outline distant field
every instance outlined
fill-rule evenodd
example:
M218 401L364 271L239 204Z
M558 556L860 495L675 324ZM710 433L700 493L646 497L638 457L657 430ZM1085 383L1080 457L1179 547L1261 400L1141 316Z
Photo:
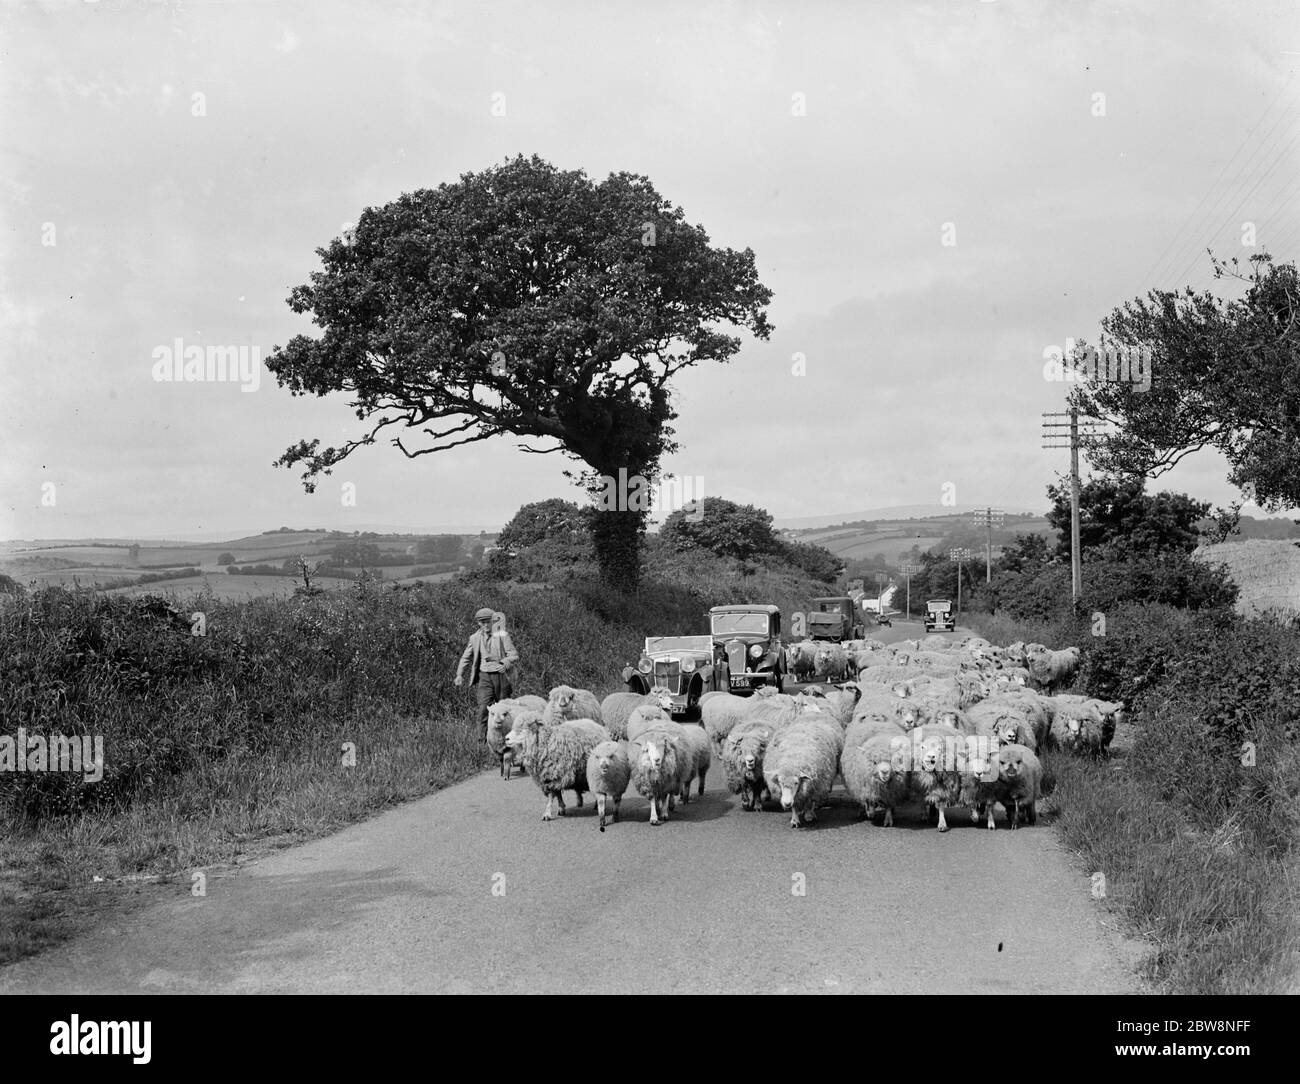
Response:
M225 573L215 573L199 576L113 589L106 593L132 595L154 594L182 598L209 591L218 599L233 599L263 596L291 596L295 587L301 585L301 580L284 576L232 576ZM351 586L352 581L323 577L312 581L325 589L337 589Z
M846 559L861 559L880 554L891 564L899 564L914 545L925 551L942 542L950 531L970 529L970 517L952 516L906 521L880 521L858 526L837 526L797 532L797 537L803 541L817 544ZM1016 534L1045 534L1051 530L1044 517L1013 519L1003 530L993 532L994 545L1010 544Z

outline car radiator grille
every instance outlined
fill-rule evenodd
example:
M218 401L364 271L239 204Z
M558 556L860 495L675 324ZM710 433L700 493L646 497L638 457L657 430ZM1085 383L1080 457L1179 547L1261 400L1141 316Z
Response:
M680 660L656 660L654 666L655 686L665 690L675 695L681 693L681 681Z

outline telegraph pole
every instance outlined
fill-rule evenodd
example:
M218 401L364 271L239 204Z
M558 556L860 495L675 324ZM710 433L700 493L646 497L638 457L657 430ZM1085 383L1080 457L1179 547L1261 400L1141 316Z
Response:
M910 577L921 570L921 566L911 562L901 564L900 571L906 576L906 617L910 622Z
M955 623L960 621L961 607L961 593L962 589L961 578L962 562L971 559L973 553L967 548L952 548L949 553L949 558L957 563L957 615Z
M986 534L986 583L991 583L991 532L994 526L1001 528L1003 524L1004 510L987 507L986 509L973 512L972 517L976 526L983 526Z
M1071 487L1071 543L1072 599L1077 603L1082 593L1080 534L1080 522L1079 441L1081 425L1090 430L1101 423L1099 419L1086 416L1081 417L1077 408L1073 407L1067 412L1043 412L1042 433L1044 448L1059 448L1067 446L1062 441L1067 439L1071 455L1070 483ZM1049 420L1068 418L1068 421Z

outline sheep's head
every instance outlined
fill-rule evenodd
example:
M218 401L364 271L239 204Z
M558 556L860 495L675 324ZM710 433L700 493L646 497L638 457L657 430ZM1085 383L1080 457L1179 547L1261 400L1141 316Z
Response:
M630 727L635 723L647 722L653 720L661 720L669 718L669 714L657 703L646 703L636 707L629 715L628 726Z
M666 750L666 743L651 741L644 744L639 759L640 767L651 780L657 780L663 770Z
M921 743L918 759L921 771L931 772L946 770L946 765L950 763L948 745L946 738L936 735L924 739Z
M1015 721L1008 717L1003 717L996 722L992 730L999 744L1004 745L1016 743L1019 735L1019 730Z
M745 735L736 743L733 753L735 760L743 769L744 776L757 782L757 773L761 772L762 766L762 759L769 739L761 734L751 733Z
M892 691L900 698L907 698L912 695L914 687L910 682L897 682L891 686Z
M905 730L911 730L920 724L920 715L915 704L907 704L901 708L898 714L898 720L899 724Z
M780 790L780 800L782 809L789 811L793 808L796 799L805 795L811 783L811 776L805 772L778 773L777 780Z
M536 739L540 733L543 723L541 714L531 710L526 710L514 715L512 728L505 738L505 744L512 749L517 749L522 747L527 736Z
M576 698L576 692L572 687L561 685L552 689L549 696L550 701L562 711L567 711L573 704Z
M997 772L1000 779L1008 783L1013 783L1022 778L1025 773L1025 767L1022 749L1004 747L997 752Z
M893 778L895 771L892 751L890 755L876 758L873 767L873 774L880 783L887 784Z
M950 708L940 708L935 712L934 719L935 723L960 729L961 716L958 710Z

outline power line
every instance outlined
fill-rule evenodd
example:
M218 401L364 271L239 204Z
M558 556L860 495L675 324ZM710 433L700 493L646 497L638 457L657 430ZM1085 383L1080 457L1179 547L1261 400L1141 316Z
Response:
M1229 169L1235 160L1264 119L1286 92L1291 81L1294 77L1294 72L1247 132L1236 149L1224 164L1217 176L1183 224L1168 243L1144 276L1144 281L1150 282L1157 268L1161 267L1166 256L1190 224Z
M1198 228L1193 230L1192 237L1203 228L1199 223L1203 222L1207 224L1215 219L1226 200L1231 200L1235 188L1238 192L1246 184L1255 160L1267 146L1280 125L1289 115L1291 107L1287 106L1278 116L1263 137L1256 145L1239 170L1228 184L1213 201L1204 215L1198 220ZM1173 258L1165 263L1158 263L1159 273L1155 275L1156 279L1168 276L1167 266L1170 271L1182 261L1183 257L1179 254L1180 250L1175 248ZM1275 104L1280 101L1286 88L1282 91L1261 117L1260 120L1247 136L1247 140L1259 126ZM1211 188L1211 194L1231 165L1233 159L1229 160ZM1197 255L1193 256L1193 262L1199 258L1199 253L1207 245L1197 245L1193 242ZM1193 211L1193 215L1189 217L1188 224L1197 216ZM1211 238L1221 231L1221 226ZM1241 148L1232 157L1237 156ZM1180 249L1184 254L1187 249Z

